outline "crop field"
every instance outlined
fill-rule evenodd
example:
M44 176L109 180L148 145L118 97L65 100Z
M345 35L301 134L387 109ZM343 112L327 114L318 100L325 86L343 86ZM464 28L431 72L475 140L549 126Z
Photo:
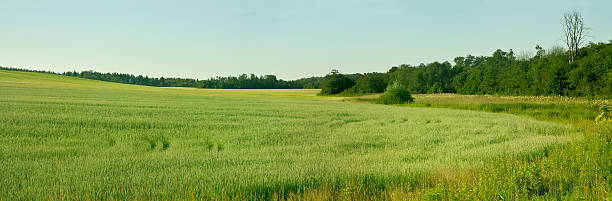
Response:
M579 130L567 124L547 122L516 115L444 108L402 107L344 102L335 97L319 97L316 90L214 90L187 88L161 88L120 84L39 73L0 71L0 200L72 200L111 199L115 200L204 199L273 199L324 187L341 189L360 182L375 189L385 189L388 185L417 186L428 175L441 171L457 171L481 168L500 157L537 155L551 148L581 139Z

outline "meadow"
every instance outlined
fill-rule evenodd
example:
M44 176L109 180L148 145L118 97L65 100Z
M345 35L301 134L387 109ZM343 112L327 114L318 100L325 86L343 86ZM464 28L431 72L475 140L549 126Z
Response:
M595 122L596 117L604 112L603 107L612 105L612 101L608 99L591 99L580 97L546 96L510 96L488 95L430 94L415 94L415 103L396 106L407 107L444 108L512 114L544 121L570 125L579 130L581 139L565 145L553 147L530 157L501 157L494 161L486 164L484 168L467 171L439 174L431 179L437 180L434 185L427 186L417 191L403 192L403 188L395 188L382 197L400 200L410 199L443 200L612 200L612 124L603 122L599 123ZM348 97L341 99L346 102L361 103L373 103L380 94L371 94L358 97Z
M395 198L393 193L400 193L399 199L421 198L454 198L462 195L463 190L501 180L486 180L481 170L468 177L465 173L483 169L502 177L507 169L491 169L491 164L501 164L500 159L512 159L528 165L555 150L584 141L584 124L570 124L572 113L538 112L526 113L530 107L548 106L552 100L523 100L517 112L502 105L518 101L497 97L499 106L482 103L482 96L464 104L452 104L467 97L453 96L415 97L416 103L408 107L353 103L342 98L316 96L317 90L216 90L185 88L163 88L120 84L41 73L0 71L0 200L149 200L172 199L190 200L223 199L343 199L343 192L354 192L347 199ZM466 184L456 181L440 188L437 175L462 175L454 177L468 181L483 181ZM557 106L579 107L585 100L567 100L567 104L552 105L550 111L560 111ZM587 122L596 109L589 108L580 118ZM352 99L361 102L368 97ZM554 118L561 121L546 121Z

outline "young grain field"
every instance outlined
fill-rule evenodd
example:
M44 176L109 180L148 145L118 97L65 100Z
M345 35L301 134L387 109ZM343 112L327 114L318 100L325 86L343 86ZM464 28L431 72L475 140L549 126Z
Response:
M459 170L480 167L493 159L505 156L537 153L551 146L574 140L577 131L573 127L511 115L439 108L399 107L369 104L345 103L337 99L316 96L317 90L215 90L184 88L160 88L120 84L38 73L0 71L0 200L74 200L107 199L131 200L136 199L267 199L323 186L341 187L352 182L365 182L379 189L391 184L410 185L418 178L441 169Z

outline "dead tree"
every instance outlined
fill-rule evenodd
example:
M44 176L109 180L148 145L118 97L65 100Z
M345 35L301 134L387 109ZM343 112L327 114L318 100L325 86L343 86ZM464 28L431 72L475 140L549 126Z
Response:
M578 49L584 42L587 29L584 24L582 16L580 13L574 11L574 12L564 14L563 18L561 22L563 28L564 34L564 41L568 48L569 52L569 63L573 62L577 56L578 52Z

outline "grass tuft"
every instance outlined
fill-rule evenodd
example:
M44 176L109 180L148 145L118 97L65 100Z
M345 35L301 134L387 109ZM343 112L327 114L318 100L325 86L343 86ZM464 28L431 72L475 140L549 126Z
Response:
M217 152L220 152L224 150L224 145L222 143L218 143L217 146Z
M209 152L213 150L214 146L214 144L210 139L208 136L205 140L205 142L204 142L206 147Z
M157 145L157 141L154 138L150 137L145 137L145 141L149 143L150 149L150 150L154 150L155 149Z
M170 146L170 142L169 138L164 135L162 135L161 140L162 145L162 149L165 150L169 148Z

